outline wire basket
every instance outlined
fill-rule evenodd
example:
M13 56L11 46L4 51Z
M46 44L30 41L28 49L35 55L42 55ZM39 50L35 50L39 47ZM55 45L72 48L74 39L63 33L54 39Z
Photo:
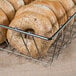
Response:
M42 36L30 33L31 32L26 32L19 29L6 26L2 25L0 25L1 28L4 28L15 31L20 33L21 35L21 37L23 33L24 34L32 37L32 39L39 54L40 54L39 51L37 43L36 45L35 37L42 39L45 41L50 41L54 39L56 36L56 40L54 42L48 49L47 55L45 57L41 57L41 56L37 59L33 58L29 55L30 56L27 56L18 52L19 51L15 51L17 50L11 46L5 38L5 42L2 44L0 44L0 51L3 51L14 54L18 56L24 57L29 60L32 60L36 62L40 62L46 64L51 64L55 58L58 58L59 54L63 53L62 52L62 49L66 47L66 46L72 42L72 39L76 38L76 23L74 23L74 24L70 26L68 25L72 19L76 17L76 13L74 14L70 17L69 18L59 29L58 31L57 29L57 32L49 38ZM23 37L22 38L23 42L24 42L25 46L26 47L28 52L29 52L29 50L27 46L27 42L26 44L24 40ZM61 31L64 30L64 32Z

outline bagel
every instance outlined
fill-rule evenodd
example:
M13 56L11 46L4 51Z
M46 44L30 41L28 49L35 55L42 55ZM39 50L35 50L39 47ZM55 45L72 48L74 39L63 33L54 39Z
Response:
M15 11L12 5L6 0L0 0L0 7L4 12L7 16L10 21L12 20L15 14Z
M0 25L8 25L9 23L9 21L7 17L3 11L2 10L1 8L0 11ZM6 38L6 34L7 30L4 28L0 27L0 44L4 42Z
M60 26L64 24L67 20L67 15L64 9L60 3L59 1L49 1L43 0L41 1L34 1L33 4L40 4L48 6L53 12L56 16Z
M22 0L8 0L13 6L14 7L16 11L21 7L24 5L24 1Z
M9 26L11 27L15 27L22 30L27 31L25 30L30 30L30 29L34 31L34 34L41 35L41 36L50 37L52 34L52 27L51 23L48 18L40 14L32 12L27 12L29 11L26 12L15 18L14 19ZM12 46L16 49L21 53L26 54L24 55L28 55L28 53L25 47L21 37L20 34L20 33L10 30L8 30L7 34L7 38L9 42L11 45ZM47 41L43 42L45 41L39 38L35 38L36 43L39 49L40 55L43 56L45 55L49 47L53 42L54 41ZM28 38L25 37L27 36L23 36L23 37L25 41L26 43L27 41L27 46L30 51L29 51L31 56L35 58L39 57L38 56L38 53L35 45L32 39ZM12 39L11 40L12 33L13 35Z
M64 8L68 16L68 18L71 16L75 13L74 6L74 2L71 0L47 0L49 1L59 1ZM74 23L74 19L68 24L72 25ZM46 0L45 0L45 1L46 1Z
M17 11L16 16L16 17L22 14L22 13L26 13L24 12L29 11L41 14L47 17L47 19L48 17L51 22L53 28L53 32L56 32L59 28L59 27L56 16L55 15L52 11L51 9L50 9L46 6L39 4L32 4L34 5L26 6L28 7L24 6L20 9Z
M74 2L71 0L59 0L59 1L62 5L67 13L68 17L68 18L74 14L75 13L74 6ZM74 19L72 19L72 21L68 24L72 25L74 23Z

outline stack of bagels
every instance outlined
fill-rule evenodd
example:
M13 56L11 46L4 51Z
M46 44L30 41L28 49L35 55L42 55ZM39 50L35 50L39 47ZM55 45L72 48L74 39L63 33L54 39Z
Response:
M35 0L37 1L31 0L0 0L0 12L1 10L0 14L1 18L0 24L5 25L9 25L9 27L12 27L20 29L26 32L31 32L31 33L47 37L51 37L59 28L61 26L66 22L69 17L73 15L76 11L76 0ZM47 41L35 37L35 38L27 36L28 35L21 34L12 30L8 30L8 32L6 29L0 28L0 30L3 34L5 36L0 35L0 43L3 43L6 38L7 35L8 42L11 44L12 48L13 47L19 51L19 52L24 54L28 56L29 56L30 53L30 57L31 56L35 58L38 58L40 56L45 56L47 53L47 51L50 46L55 40ZM71 25L74 23L74 19L68 24ZM25 3L26 4L28 4L29 5L25 5L24 6L24 1ZM30 3L31 4L29 4L27 3ZM29 2L33 2L31 3ZM15 13L16 11L16 15ZM23 42L24 41L26 42ZM36 45L38 46L35 46Z

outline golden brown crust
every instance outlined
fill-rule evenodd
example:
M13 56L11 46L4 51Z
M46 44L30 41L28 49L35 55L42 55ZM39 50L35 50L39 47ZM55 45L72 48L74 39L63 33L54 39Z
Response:
M62 5L64 8L68 16L68 18L71 16L75 13L74 6L74 2L71 0L59 0ZM70 23L71 26L74 22L74 18Z
M55 15L52 10L47 7L47 6L40 4L32 4L32 5L25 7L27 6L24 6L20 9L17 11L16 16L16 17L22 14L23 13L27 12L25 11L29 11L33 12L38 13L47 17L48 19L49 17L50 22L51 20L52 25L54 28L53 32L56 32L59 28L59 27L56 16Z
M48 5L49 3L49 8L53 10L53 11L56 15L58 19L59 24L62 25L67 21L67 15L64 8L62 6L58 1L47 1Z
M15 11L12 5L6 0L0 0L0 7L5 13L9 19L11 21L13 18L15 14Z
M68 18L71 16L75 13L75 10L74 10L74 3L73 0L48 0L48 1L59 1L64 8L67 14ZM70 23L71 26L74 23L74 19ZM44 1L44 0L43 0ZM46 1L46 0L45 1Z
M48 7L53 11L56 16L58 20L59 24L60 25L64 24L67 20L67 15L65 11L65 10L60 3L60 2L53 0L55 1L51 0L53 1L43 0L39 0L41 1L34 1L33 3L37 4L41 4L40 3L47 6Z
M22 0L8 0L13 6L14 7L16 11L21 7L24 5L24 1Z
M8 25L9 23L8 19L4 12L0 9L0 25ZM3 28L0 27L0 44L3 43L6 38L6 34L7 30Z
M44 17L43 15L32 12L26 12L24 13L13 20L10 25L11 27L15 27L25 31L28 29L33 29L35 34L44 36L49 37L53 34L51 33L52 29L52 26L48 18ZM8 30L7 35L8 40L11 45L22 53L28 55L28 53L21 38L20 34L15 32L11 30ZM45 55L49 46L53 43L51 42L47 42L47 46L45 42L43 45L43 40L39 39L40 38L35 38L37 44L40 52L42 54L40 55ZM33 40L29 39L28 39L23 36L25 40L26 43L28 40L27 47L29 48L31 56L33 57L37 57L38 55L38 53L34 43ZM13 35L12 39L11 40L12 33ZM43 48L46 47L46 49Z

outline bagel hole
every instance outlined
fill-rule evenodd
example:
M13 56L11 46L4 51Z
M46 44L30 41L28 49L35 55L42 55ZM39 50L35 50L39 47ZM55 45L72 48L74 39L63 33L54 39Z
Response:
M36 19L35 17L34 21L38 20Z
M35 31L32 29L26 29L25 32L29 32L30 33L35 34ZM30 39L32 39L32 36L28 35L25 35L25 38Z

